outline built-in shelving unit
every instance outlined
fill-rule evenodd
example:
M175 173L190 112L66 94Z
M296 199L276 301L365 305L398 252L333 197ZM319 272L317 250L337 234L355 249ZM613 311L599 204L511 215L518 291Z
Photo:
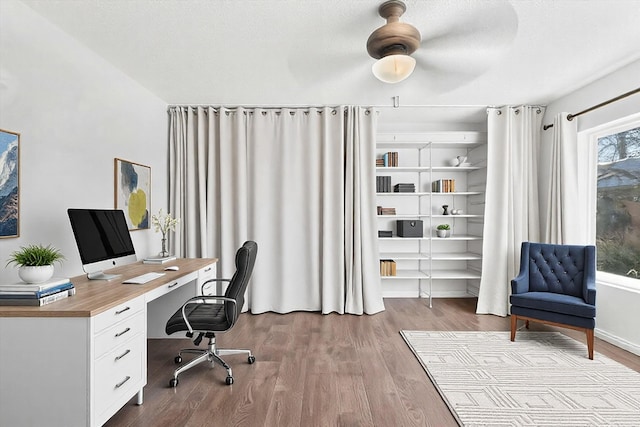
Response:
M378 230L392 231L392 237L379 237L380 260L394 260L397 267L395 276L381 276L384 297L417 297L428 298L431 307L433 297L452 297L477 296L481 270L486 172L486 133L474 131L450 131L444 132L381 132L377 133L376 155L381 158L384 153L397 152L398 165L376 167L376 176L391 176L391 190L398 183L415 184L415 192L377 192L377 206L395 209L396 215L378 215ZM396 224L397 220L422 221L423 237L398 237ZM455 191L435 192L432 183L438 180L446 180L455 187ZM436 225L447 223L451 228L449 237L436 237ZM459 156L466 159L464 164L456 166L451 163ZM448 205L446 216L442 205Z

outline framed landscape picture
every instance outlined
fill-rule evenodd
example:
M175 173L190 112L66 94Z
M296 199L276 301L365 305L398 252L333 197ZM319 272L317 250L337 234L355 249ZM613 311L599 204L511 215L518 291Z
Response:
M130 230L146 229L150 228L150 211L151 167L118 158L114 159L115 167L115 208L123 210Z
M20 177L19 164L20 134L18 133L0 129L0 238L4 238L19 237L19 206L20 202L19 191L19 175Z

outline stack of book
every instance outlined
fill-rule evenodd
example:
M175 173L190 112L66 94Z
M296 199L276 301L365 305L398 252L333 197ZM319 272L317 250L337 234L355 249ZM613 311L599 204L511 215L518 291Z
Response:
M376 176L376 192L379 193L387 192L391 192L391 176Z
M440 179L432 182L432 192L444 192L446 193L451 192L455 192L455 179Z
M151 257L143 259L143 263L146 264L163 264L170 261L176 260L176 256L167 256L165 257Z
M387 207L377 206L377 214L380 215L396 215L396 211L395 207Z
M385 167L384 158L376 158L376 167Z
M386 167L397 167L398 165L398 152L388 152L383 155L382 160L383 158L383 166Z
M411 183L398 183L392 188L394 188L394 192L415 192L415 184Z
M396 276L396 265L395 261L391 260L380 260L380 275L383 276Z
M69 278L53 278L46 282L35 284L20 283L3 285L5 284L0 284L0 305L10 305L41 306L75 295L76 290Z

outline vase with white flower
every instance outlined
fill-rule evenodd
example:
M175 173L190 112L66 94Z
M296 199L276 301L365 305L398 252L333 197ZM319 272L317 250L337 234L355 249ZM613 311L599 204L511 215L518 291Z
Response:
M161 251L159 254L160 257L168 257L169 253L167 250L167 233L170 231L175 231L176 227L179 223L180 220L177 218L173 218L170 213L164 214L163 209L160 209L158 214L152 216L152 224L154 228L155 232L162 232L162 237L161 244L162 242Z

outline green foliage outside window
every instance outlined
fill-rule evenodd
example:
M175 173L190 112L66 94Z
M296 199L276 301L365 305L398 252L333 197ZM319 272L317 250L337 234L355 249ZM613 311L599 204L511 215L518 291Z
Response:
M620 275L637 278L640 270L640 128L635 128L598 139L598 179L596 229L596 243L598 250L598 270Z

